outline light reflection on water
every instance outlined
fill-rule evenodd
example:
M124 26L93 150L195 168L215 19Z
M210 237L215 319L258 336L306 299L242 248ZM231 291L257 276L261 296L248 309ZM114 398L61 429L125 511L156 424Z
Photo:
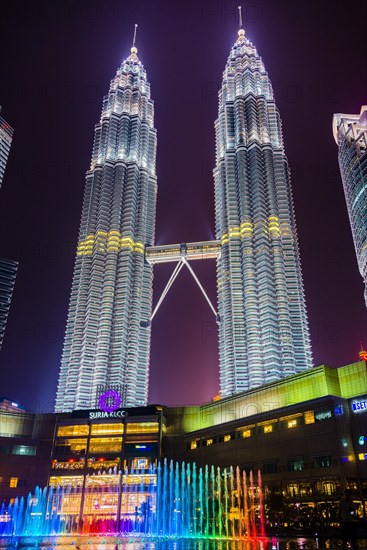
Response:
M17 548L21 550L134 550L319 550L320 548L328 550L341 550L341 543L340 539L323 539L321 544L317 538L297 538L291 539L239 541L211 540L192 540L188 539L174 540L161 540L157 541L144 539L137 540L114 537L71 537L63 537L38 539L25 537L17 541L11 541L0 540L0 550ZM364 544L360 548L367 548Z

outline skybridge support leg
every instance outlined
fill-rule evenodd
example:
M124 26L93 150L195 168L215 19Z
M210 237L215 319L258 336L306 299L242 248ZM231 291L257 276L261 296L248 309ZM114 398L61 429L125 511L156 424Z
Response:
M197 284L214 314L217 319L217 313L213 305L194 271L184 256L180 260L176 265L172 274L162 294L157 303L151 316L150 321L152 322L157 312L160 307L178 275L184 265L186 266Z
M150 322L151 321L152 321L158 310L163 301L171 287L173 283L177 277L184 264L183 260L181 259L176 265L174 270L161 296L157 303L151 316Z
M209 298L199 280L194 271L184 256L182 260L182 261L187 267L196 282L204 296L215 316L216 317L217 317L217 313Z

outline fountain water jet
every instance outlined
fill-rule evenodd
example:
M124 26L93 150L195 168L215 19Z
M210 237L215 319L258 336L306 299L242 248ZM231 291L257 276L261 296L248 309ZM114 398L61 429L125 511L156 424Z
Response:
M249 482L245 471L241 472L239 466L222 469L207 466L198 468L195 463L189 464L164 460L156 466L151 464L149 470L111 471L86 476L84 486L60 485L43 489L36 487L34 494L29 493L27 499L17 498L9 505L2 504L0 511L0 536L43 536L73 534L89 535L94 534L187 538L260 538L265 537L261 475L258 471L256 485L253 473L249 473Z

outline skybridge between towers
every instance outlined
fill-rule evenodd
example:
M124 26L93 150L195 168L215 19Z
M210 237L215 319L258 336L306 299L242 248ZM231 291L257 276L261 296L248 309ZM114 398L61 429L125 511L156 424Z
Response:
M150 264L176 262L180 261L184 256L188 261L193 260L198 260L215 259L219 257L221 252L221 244L219 240L215 240L211 241L206 241L190 243L186 243L167 245L146 247L145 251L147 260Z
M216 259L220 257L221 251L221 243L218 239L211 241L205 241L190 243L185 243L157 246L150 246L145 248L145 256L147 261L152 265L163 263L177 263L165 288L152 313L150 321L152 321L167 294L182 268L185 264L201 291L217 319L218 319L218 314L189 262L193 260L199 260Z

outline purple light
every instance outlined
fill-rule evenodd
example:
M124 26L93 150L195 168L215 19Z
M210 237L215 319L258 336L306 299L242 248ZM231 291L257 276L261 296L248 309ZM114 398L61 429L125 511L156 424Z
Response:
M112 412L116 410L121 406L122 400L120 396L117 391L111 389L102 394L99 398L99 408L104 412Z

